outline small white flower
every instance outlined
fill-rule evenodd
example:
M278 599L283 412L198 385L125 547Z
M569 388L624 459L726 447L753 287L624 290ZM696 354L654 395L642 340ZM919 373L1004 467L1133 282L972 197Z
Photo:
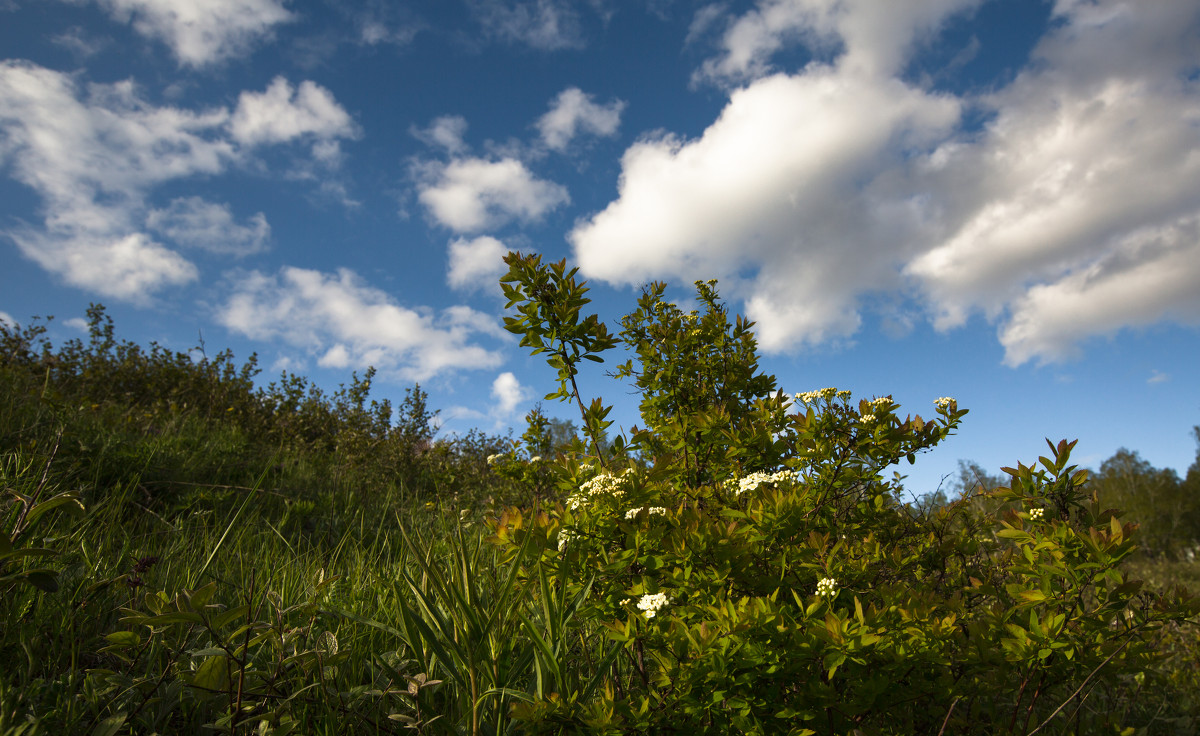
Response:
M935 405L940 409L944 409L949 408L952 404L956 404L956 399L949 397L940 397L934 401Z
M876 415L868 413L860 416L858 420L860 424L870 424L876 422Z
M824 578L817 583L816 595L819 597L833 597L836 593L836 579L829 577L831 578Z
M1029 512L1029 517L1031 521L1038 521L1042 520L1044 513L1044 508L1032 508Z
M643 595L637 605L639 609L643 611L647 619L654 618L659 610L667 606L670 602L666 595L661 593Z
M566 503L570 509L576 510L595 497L603 495L619 498L625 494L624 486L626 477L631 473L633 469L627 469L618 477L606 472L602 472L580 486L579 490L568 498Z
M823 389L799 393L795 395L796 400L800 401L806 404L810 404L820 399L828 400L836 397L841 397L843 393L849 395L849 392L842 392L833 387L828 387Z
M663 507L649 507L647 510L648 515L652 516L655 515L665 515L667 510ZM630 520L635 519L642 508L634 508L626 512L625 519Z
M789 470L784 470L773 474L769 474L764 472L756 472L737 480L737 489L734 494L738 495L753 490L764 483L775 483L798 479L798 475L795 471ZM732 486L732 479L729 484Z

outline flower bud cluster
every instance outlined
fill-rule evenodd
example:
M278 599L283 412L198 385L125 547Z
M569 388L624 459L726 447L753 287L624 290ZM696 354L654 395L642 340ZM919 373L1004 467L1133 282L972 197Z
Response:
M876 414L867 413L869 414L864 414L859 417L858 422L862 424L870 424L876 421Z
M819 390L804 392L795 394L795 399L806 404L811 404L821 399L830 400L836 397L843 400L849 399L852 393L847 390L839 390L834 387L828 387Z
M740 496L741 494L755 489L760 485L764 483L774 483L797 480L798 475L794 470L783 470L772 474L761 472L754 472L747 476L736 480L737 486L735 494ZM727 482L732 486L734 478Z
M601 472L590 480L582 484L577 492L568 497L566 504L571 510L577 510L586 503L598 496L605 495L618 498L624 495L625 478L631 473L633 469L627 469L619 476L615 476L607 472Z
M1044 508L1032 508L1029 512L1029 517L1031 521L1039 521L1043 519L1044 513Z
M643 595L637 605L638 609L643 611L647 619L654 618L659 610L667 606L670 602L666 595L661 593Z
M665 515L667 511L665 507L648 507L647 512L648 516L658 515ZM640 508L634 508L626 512L625 519L630 520L635 519L642 509Z
M949 397L940 397L933 402L938 409L945 409L949 408L956 403L956 399Z
M817 585L816 595L820 597L833 597L836 593L836 579L830 577L820 580Z

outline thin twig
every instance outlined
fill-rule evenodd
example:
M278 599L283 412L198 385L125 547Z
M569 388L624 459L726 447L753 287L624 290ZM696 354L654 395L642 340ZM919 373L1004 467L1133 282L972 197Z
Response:
M1036 728L1032 731L1028 732L1026 736L1032 736L1040 731L1060 712L1073 700L1081 693L1090 681L1100 670L1120 653L1129 643L1131 639L1127 638L1126 641L1094 669L1092 671L1078 688Z
M56 456L64 429L60 427L52 450L44 468L43 473L33 493L28 500L22 499L22 509L16 521L10 540L14 547L24 531L25 521L29 512L36 504L47 483L51 465Z
M950 718L957 703L961 698L963 696L956 696L951 703L937 736L942 736L948 724Z

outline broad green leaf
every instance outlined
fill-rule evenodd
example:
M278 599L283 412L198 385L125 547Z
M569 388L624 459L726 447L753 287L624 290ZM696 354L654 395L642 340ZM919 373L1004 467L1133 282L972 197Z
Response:
M190 684L203 690L216 692L227 691L230 686L230 669L227 657L222 654L205 660L190 677Z
M124 713L119 713L108 717L98 723L91 733L91 736L114 736L120 732L128 718L128 714Z
M105 639L112 644L129 647L139 646L142 642L141 636L131 631L120 631L106 635Z

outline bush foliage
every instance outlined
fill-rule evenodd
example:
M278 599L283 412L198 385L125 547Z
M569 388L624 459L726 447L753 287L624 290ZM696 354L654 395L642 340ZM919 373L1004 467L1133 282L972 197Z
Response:
M751 326L740 318L731 324L712 282L697 282L697 309L687 314L665 300L663 284L649 285L619 337L637 356L617 372L633 379L642 396L643 429L635 429L622 457L579 459L562 465L559 481L566 503L533 517L514 511L496 523L496 535L529 577L562 579L567 595L590 590L577 618L604 627L623 652L603 693L588 699L567 688L524 701L513 712L534 728L699 733L965 733L1120 730L1135 698L1153 671L1158 636L1169 625L1195 615L1198 603L1182 592L1148 595L1120 569L1135 548L1134 529L1087 491L1087 474L1068 462L1074 443L1060 442L1034 467L1007 468L1010 484L989 494L992 509L967 497L923 515L900 501L899 477L885 478L886 469L933 447L958 428L966 412L950 397L936 400L934 418L905 415L889 396L851 402L848 392L826 389L797 395L790 407L772 377L759 373ZM551 352L562 381L559 394L583 408L572 380L580 358L593 355L605 331L593 318L578 319L584 291L562 264L542 266L537 258L511 254L505 292L522 315L560 314L568 324L513 318L508 325L538 352ZM607 408L595 400L583 416L586 429L602 428Z

